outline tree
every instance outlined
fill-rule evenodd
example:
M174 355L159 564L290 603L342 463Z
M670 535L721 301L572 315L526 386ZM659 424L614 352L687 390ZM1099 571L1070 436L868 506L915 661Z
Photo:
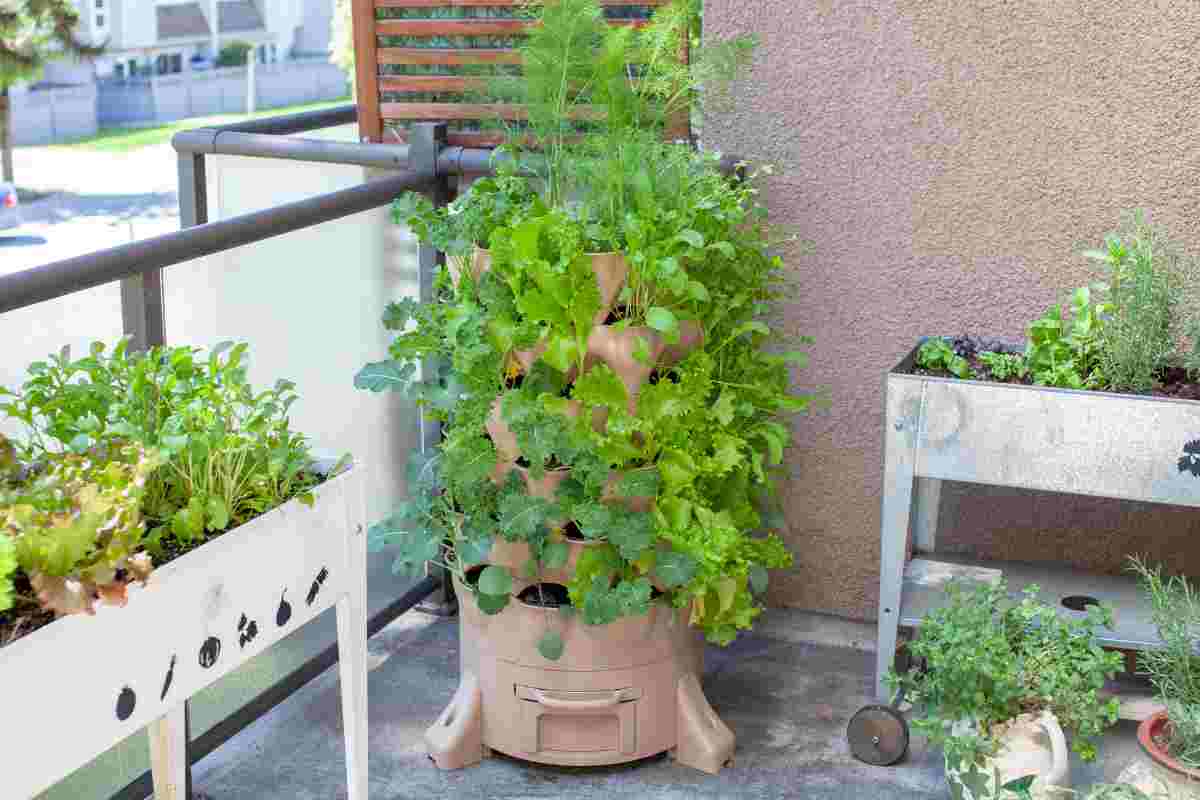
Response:
M331 26L330 61L340 67L346 72L352 92L356 94L357 90L353 33L353 12L351 0L335 0L334 12L332 17Z
M34 80L40 76L46 62L61 55L96 56L103 50L103 46L93 46L79 41L74 33L80 16L69 0L0 0L0 160L3 180L10 182L14 180L13 174L9 88L19 81Z

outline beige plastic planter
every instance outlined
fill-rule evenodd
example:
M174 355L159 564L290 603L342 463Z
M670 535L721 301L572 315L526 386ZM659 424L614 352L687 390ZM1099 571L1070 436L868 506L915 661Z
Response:
M496 616L480 612L469 590L459 584L461 683L449 705L424 736L431 758L443 769L463 768L479 762L494 750L526 760L558 765L604 765L631 761L668 751L681 763L714 774L731 762L736 739L709 705L701 689L702 640L687 624L686 612L655 604L645 617L624 618L606 626L585 626L579 618L528 605L515 598ZM528 544L496 541L489 560L519 575L529 556ZM539 654L536 644L550 624L562 635L566 648L560 661L548 661ZM573 541L565 567L542 574L545 581L567 583L587 543ZM514 595L531 584L517 580Z

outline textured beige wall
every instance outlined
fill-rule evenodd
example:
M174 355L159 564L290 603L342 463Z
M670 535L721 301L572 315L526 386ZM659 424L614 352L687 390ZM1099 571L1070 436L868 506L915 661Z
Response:
M831 387L832 411L797 423L787 510L798 567L775 584L776 602L873 618L877 594L883 376L922 334L966 332L1020 337L1026 322L1093 275L1078 251L1099 241L1125 209L1141 206L1192 252L1200 250L1200 4L1190 0L707 0L706 31L710 36L757 30L763 40L752 73L738 90L736 107L720 111L705 123L705 145L777 166L767 194L775 219L816 243L815 254L790 258L804 289L787 308L788 317L819 339L805 381ZM1119 569L1123 554L1135 551L1200 564L1200 515L1183 510L1077 498L1057 498L983 487L955 486L943 494L942 519L944 547L995 557L1066 560L1100 570Z

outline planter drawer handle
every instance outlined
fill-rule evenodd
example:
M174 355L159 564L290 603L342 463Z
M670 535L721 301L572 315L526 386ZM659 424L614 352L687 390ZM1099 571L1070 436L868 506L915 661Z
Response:
M642 691L635 688L629 688L603 692L579 692L546 690L525 686L516 686L516 693L519 699L535 702L546 709L562 711L596 711L612 708L623 702L639 699Z

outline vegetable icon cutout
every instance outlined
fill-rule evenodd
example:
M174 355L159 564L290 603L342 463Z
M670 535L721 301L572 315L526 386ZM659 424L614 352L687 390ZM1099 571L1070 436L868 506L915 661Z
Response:
M209 668L213 666L219 658L221 649L221 641L216 637L210 636L205 640L200 649L199 654L199 664L204 668Z
M275 619L277 626L281 627L287 624L291 617L292 613L292 609L291 604L287 602L284 598L286 594L286 588L281 595L281 601Z
M312 605L316 598L323 584L328 576L328 569L323 567L317 575L312 584L306 599L306 605Z
M165 677L163 686L160 695L160 702L164 700L173 682L173 674L177 658L173 653L170 663L168 671Z
M125 686L119 694L116 706L116 715L119 721L126 721L133 713L136 706L136 695L130 687Z

